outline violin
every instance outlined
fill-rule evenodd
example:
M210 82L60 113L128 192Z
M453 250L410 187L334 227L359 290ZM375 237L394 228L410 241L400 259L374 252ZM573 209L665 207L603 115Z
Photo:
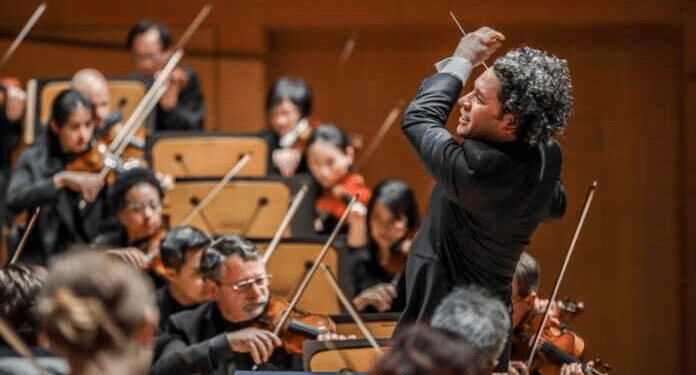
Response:
M346 209L347 204L354 195L358 194L358 201L366 207L371 195L370 189L366 184L363 178L358 174L353 172L349 172L332 189L326 189L315 201L315 208L319 216L315 225L317 231L322 231L324 221L330 217L337 220L342 216Z
M584 372L589 374L604 375L608 373L611 367L597 358L591 362L585 362L581 360L585 349L585 344L584 340L556 317L549 317L543 329L539 347L530 367L530 373L535 373L543 375L559 375L562 365L569 363L581 363ZM513 331L511 359L524 360L528 356L532 339L542 320L543 313L538 311L530 311Z
M160 249L160 245L166 235L166 231L164 229L160 229L154 234L144 241L143 241L136 247L145 253L146 260L149 265L148 270L163 279L166 273L165 267L162 261L159 249Z
M285 350L290 354L294 356L298 356L302 355L302 348L304 340L309 339L316 339L321 334L327 332L335 333L336 329L335 323L328 316L297 311L293 310L287 322L281 330L278 335L282 342ZM271 298L267 304L265 310L252 326L263 329L273 331L276 327L281 317L288 307L288 303L275 299Z

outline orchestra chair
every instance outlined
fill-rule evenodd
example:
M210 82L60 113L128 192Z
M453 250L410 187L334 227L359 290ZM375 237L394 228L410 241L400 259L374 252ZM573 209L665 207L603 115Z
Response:
M236 234L248 237L272 237L279 226L288 208L291 198L291 189L285 182L279 179L247 179L234 179L226 184L218 194L188 224L202 229L211 234ZM217 185L219 181L199 180L177 180L172 190L167 192L163 205L163 213L166 227L174 227L179 225L182 221L208 194ZM284 235L288 236L292 233L289 227Z
M31 146L39 133L43 131L42 127L49 121L52 103L57 95L64 90L70 88L71 78L60 77L62 78L52 78L32 79L27 82L27 97L25 117L22 132L22 142L24 146ZM110 86L111 96L111 111L122 110L122 121L125 122L146 93L147 85L142 79L132 78L110 78L106 80Z
M198 178L219 179L226 175L239 159L246 153L251 153L251 158L236 176L241 177L262 177L267 174L268 164L268 147L264 139L253 135L244 134L202 133L196 134L177 132L168 132L154 136L151 151L153 170L177 178Z
M363 313L359 314L361 318L374 338L391 338L398 321L400 313L396 312L390 312L388 313ZM336 323L336 333L341 334L346 336L353 335L357 338L363 338L364 335L350 315L345 314L339 315L330 315L331 319Z
M303 346L303 367L305 371L318 372L354 372L367 373L373 366L379 355L366 339L349 339L347 340L336 340L327 342L323 341L309 340L305 340ZM390 342L390 339L377 339L378 344L383 350L387 348Z
M273 297L289 302L292 298L324 245L324 241L290 238L281 241L266 265L267 272L272 275L269 286L270 293ZM341 313L341 308L338 298L321 270L317 270L300 299L297 306L298 310L316 314L330 315ZM341 257L334 246L328 250L323 261L335 275L340 274L341 262ZM265 239L251 238L261 253L265 253L271 238Z

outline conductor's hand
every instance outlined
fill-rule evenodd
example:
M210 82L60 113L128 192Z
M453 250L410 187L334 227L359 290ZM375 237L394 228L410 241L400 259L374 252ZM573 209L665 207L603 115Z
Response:
M491 56L501 45L505 38L503 34L497 31L487 27L483 27L462 37L453 55L454 56L461 57L470 61L472 66L476 66Z
M396 289L390 283L380 283L366 289L353 299L353 302L357 310L362 311L368 306L372 306L380 312L383 312L391 308L393 301L397 295Z
M98 174L81 172L63 171L54 175L53 180L55 186L60 189L63 188L67 188L81 194L86 201L91 202L95 200L99 194L104 183L103 179Z
M276 347L280 347L282 343L280 339L270 331L251 327L236 331L227 333L227 337L231 351L238 353L249 353L255 364L262 364L268 361Z

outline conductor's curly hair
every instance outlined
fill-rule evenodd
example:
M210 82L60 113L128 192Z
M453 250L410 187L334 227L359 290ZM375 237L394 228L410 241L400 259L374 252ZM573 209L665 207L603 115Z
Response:
M498 95L498 99L503 107L500 116L510 113L518 120L517 138L531 145L535 145L546 140L550 137L562 133L571 114L573 103L573 90L567 61L540 50L524 46L508 52L494 63L492 68L501 85Z

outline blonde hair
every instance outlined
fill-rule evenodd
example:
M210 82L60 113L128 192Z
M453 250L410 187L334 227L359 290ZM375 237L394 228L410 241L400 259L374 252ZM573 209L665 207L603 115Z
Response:
M90 356L102 350L119 350L124 348L136 330L146 322L149 311L156 311L153 288L140 272L129 265L110 258L102 253L88 251L61 256L50 269L47 281L38 303L38 311L45 333L59 351L66 355Z

